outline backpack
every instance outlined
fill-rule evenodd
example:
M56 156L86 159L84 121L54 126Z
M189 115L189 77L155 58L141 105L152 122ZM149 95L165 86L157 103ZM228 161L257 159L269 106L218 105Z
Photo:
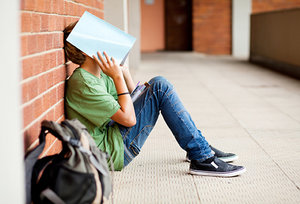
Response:
M51 121L43 120L41 127L41 131L39 137L39 145L26 155L25 159L26 177L26 204L35 203L72 203L76 204L87 203L103 203L103 196L108 198L112 190L109 170L107 163L108 155L98 149L93 139L88 132L85 126L80 123L77 119L72 120L64 120L61 124ZM60 153L38 159L44 149L46 136L49 132L62 142L62 149Z

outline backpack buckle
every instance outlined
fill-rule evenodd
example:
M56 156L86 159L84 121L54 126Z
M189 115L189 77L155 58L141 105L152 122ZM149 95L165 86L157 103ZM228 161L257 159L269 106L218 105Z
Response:
M75 138L71 138L70 137L69 142L72 146L79 147L81 146L80 140L74 139Z

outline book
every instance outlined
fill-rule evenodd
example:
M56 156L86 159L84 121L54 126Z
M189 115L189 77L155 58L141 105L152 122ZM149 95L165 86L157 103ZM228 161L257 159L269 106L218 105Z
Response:
M150 85L146 82L142 85L137 85L135 89L134 89L130 95L133 103L141 96Z
M134 44L137 39L126 33L118 28L86 11L85 11L72 31L66 40L70 43L89 56L93 59L93 55L98 56L96 52L100 51L104 58L103 51L104 51L111 57L115 59L118 64L123 65L128 55L130 50Z

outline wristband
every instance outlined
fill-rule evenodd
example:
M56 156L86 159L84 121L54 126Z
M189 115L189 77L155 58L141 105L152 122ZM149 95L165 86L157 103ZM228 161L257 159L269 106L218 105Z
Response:
M129 92L123 92L125 93L121 93L116 96L119 96L129 94Z

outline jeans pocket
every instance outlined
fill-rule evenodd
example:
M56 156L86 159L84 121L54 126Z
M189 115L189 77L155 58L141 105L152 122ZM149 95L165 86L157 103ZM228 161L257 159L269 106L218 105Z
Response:
M132 143L129 148L132 153L134 157L138 155L140 151L140 148L138 147L133 143Z

